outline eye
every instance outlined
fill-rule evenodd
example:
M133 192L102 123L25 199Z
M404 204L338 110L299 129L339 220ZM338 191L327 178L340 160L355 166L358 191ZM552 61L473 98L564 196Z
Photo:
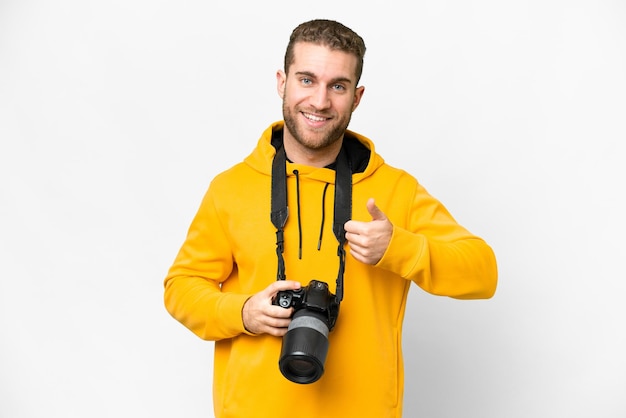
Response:
M303 85L308 85L312 84L312 80L311 79L307 77L303 77L300 81Z
M341 84L334 84L332 87L333 90L341 92L346 90L345 86Z

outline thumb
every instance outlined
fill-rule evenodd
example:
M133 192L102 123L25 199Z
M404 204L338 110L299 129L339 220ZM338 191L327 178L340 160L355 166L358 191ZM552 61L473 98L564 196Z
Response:
M385 214L376 206L374 198L370 198L367 203L367 209L372 218L373 221L378 220L386 220L387 218Z

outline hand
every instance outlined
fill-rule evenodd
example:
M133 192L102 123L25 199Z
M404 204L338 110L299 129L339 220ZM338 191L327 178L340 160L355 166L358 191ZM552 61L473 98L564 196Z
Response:
M367 203L367 209L372 218L371 222L363 222L351 220L345 223L344 228L346 232L346 239L349 244L351 255L357 260L366 264L374 265L380 261L390 242L393 230L393 226L384 213L377 207L373 198L370 198Z
M248 299L243 306L242 313L243 324L247 331L256 334L261 334L266 333L275 336L281 336L285 335L293 313L293 308L287 309L276 305L272 305L272 300L279 291L290 290L298 290L301 286L299 282L284 280L279 281L275 281L266 288Z

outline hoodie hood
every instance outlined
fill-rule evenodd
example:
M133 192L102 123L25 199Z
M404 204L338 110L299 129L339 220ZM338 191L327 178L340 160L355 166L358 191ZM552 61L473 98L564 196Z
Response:
M347 130L344 136L344 145L347 151L353 174L353 185L373 174L384 162L383 158L376 153L373 142L369 139L357 133ZM282 144L283 137L284 121L279 121L272 124L264 131L259 140L256 147L249 156L244 159L245 163L255 170L271 177L272 162L276 152L275 146ZM334 170L306 166L289 162L302 174L334 185ZM289 175L294 170L287 170ZM335 168L331 166L327 168Z

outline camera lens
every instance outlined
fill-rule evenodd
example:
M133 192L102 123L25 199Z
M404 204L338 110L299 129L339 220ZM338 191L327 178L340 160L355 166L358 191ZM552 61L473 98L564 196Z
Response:
M306 384L315 382L321 377L324 371L324 364L328 350L328 338L329 329L327 325L327 320L322 314L306 310L301 310L296 312L286 334L283 338L279 367L283 375L288 379L296 383Z
M315 375L317 367L316 364L310 362L305 359L299 359L295 358L288 362L285 366L288 370L290 374L303 378L306 378Z

